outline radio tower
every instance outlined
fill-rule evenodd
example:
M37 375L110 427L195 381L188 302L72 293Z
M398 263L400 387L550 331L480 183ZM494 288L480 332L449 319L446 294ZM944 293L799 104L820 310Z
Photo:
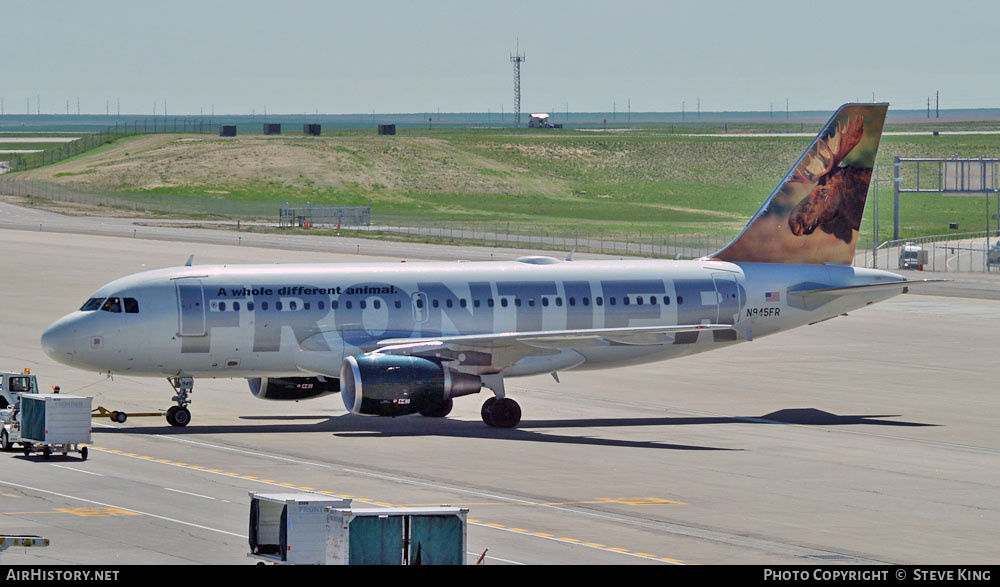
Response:
M516 127L519 127L520 123L520 114L521 110L520 105L520 64L525 61L525 56L519 53L519 44L515 54L510 56L510 60L513 64L514 78L514 100L515 122Z

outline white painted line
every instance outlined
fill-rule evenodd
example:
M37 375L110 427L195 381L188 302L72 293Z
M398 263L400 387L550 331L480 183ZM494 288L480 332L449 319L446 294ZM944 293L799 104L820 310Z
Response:
M216 498L209 496L193 493L175 489L164 487L164 490L174 492L206 499L213 500L218 500Z
M82 470L70 467L59 465L53 464L49 466L51 466L59 468L78 472L98 476L105 476L105 475L89 471Z
M33 487L0 480L0 485L4 485L38 492L100 506L112 508L135 513L153 518L188 526L241 538L247 539L246 535L230 532L172 518L158 515L117 505L105 503Z
M81 137L14 137L2 136L0 139L0 143L66 143L78 140Z
M375 473L317 462L290 458L254 451L240 449L164 435L152 435L157 438L260 457L330 469L338 469L346 473L382 479L393 482L454 492L511 503L536 506L555 510L574 515L625 523L642 527L653 527L682 535L703 536L699 533L676 527L663 528L661 525L638 522L617 516L577 510L571 508L542 504L528 500L524 500L483 492L469 490L441 484L419 481L396 476ZM575 542L552 537L544 537L529 533L517 532L485 524L468 522L470 525L497 530L501 530L529 537L540 538L565 544L581 546L606 552L662 562L668 562L655 557L640 556L632 553L591 546L583 542Z
M663 558L650 556L644 556L631 552L627 552L606 547L594 546L581 541L571 540L555 537L541 536L532 533L528 533L494 525L472 522L467 522L469 525L521 535L560 543L569 545L580 546L612 554L622 555L675 565L687 565L683 562L663 560Z
M524 563L498 557L486 556L485 559L490 560L498 561L516 565L525 566L529 563ZM482 553L470 552L466 554L476 560L482 555Z

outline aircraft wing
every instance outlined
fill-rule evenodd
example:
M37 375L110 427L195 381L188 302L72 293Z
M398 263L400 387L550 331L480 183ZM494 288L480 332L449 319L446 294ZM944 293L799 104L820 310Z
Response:
M735 329L733 325L717 324L698 324L694 325L660 326L519 332L433 337L411 339L403 338L381 340L371 352L387 354L411 355L450 360L457 367L465 367L482 372L499 371L527 357L545 357L578 350L617 345L662 345L672 343L676 333Z

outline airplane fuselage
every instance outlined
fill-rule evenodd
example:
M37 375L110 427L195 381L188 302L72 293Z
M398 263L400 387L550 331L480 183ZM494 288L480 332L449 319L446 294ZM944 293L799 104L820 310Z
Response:
M49 328L41 341L47 353L64 363L89 370L145 376L236 377L272 377L335 373L345 357L369 352L384 340L514 332L560 331L690 324L733 324L733 330L676 333L617 345L613 340L521 360L503 370L505 377L657 361L709 350L827 319L900 292L868 291L838 298L815 308L795 301L794 290L900 281L896 274L847 266L652 260L562 261L542 256L507 262L238 265L196 265L148 271L115 280L93 293L91 308L66 315Z

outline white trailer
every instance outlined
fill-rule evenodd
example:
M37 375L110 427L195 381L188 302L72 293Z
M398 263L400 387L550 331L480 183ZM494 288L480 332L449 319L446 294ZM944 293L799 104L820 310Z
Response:
M21 439L24 455L28 456L35 451L41 451L47 460L53 452L62 452L63 456L70 452L79 452L85 461L88 456L88 448L80 445L91 443L91 412L92 398L59 394L39 394L37 395L22 395L21 400L20 420L21 426Z
M259 564L270 562L275 564L404 565L461 565L466 563L467 531L467 509L447 506L424 508L378 508L350 509L351 500L306 493L260 494L251 492L249 540L251 551L247 556L259 559Z
M317 494L298 493L264 494L250 492L251 499L249 537L251 551L248 556L259 559L261 564L267 563L313 565L324 564L326 557L326 537L328 533L326 509L330 507L349 508L352 500Z

